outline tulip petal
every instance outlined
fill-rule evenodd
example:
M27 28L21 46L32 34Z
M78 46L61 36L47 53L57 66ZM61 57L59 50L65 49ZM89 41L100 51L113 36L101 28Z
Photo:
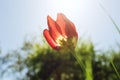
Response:
M60 29L58 25L59 24L55 24L57 23L49 16L47 17L48 23L48 25L51 37L53 38L56 43L57 38L61 36Z
M46 28L43 32L45 38L49 44L52 48L58 50L60 48L58 44L54 41L49 32Z
M60 12L57 16L57 20L56 21L59 26L61 29L62 35L65 37L78 37L78 35L76 31L75 26L70 20L65 17L66 16L61 13Z

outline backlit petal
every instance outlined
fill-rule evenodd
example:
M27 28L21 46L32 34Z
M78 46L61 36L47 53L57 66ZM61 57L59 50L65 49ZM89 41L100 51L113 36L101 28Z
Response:
M43 32L45 38L49 44L52 48L58 50L59 48L58 44L54 41L49 32L46 28Z
M69 20L65 17L66 16L61 13L60 12L57 16L57 21L56 21L59 26L61 29L62 35L66 37L74 37L72 36L77 37L78 35L76 31L75 26L70 20Z
M49 30L51 36L54 40L56 43L57 38L61 36L60 29L58 25L59 24L55 24L57 23L49 16L47 17Z

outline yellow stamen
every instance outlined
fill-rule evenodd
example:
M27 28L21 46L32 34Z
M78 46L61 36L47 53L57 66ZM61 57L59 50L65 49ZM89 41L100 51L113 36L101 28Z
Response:
M62 36L61 36L57 38L56 42L57 42L59 46L63 46L63 44L67 42L67 38L65 38Z

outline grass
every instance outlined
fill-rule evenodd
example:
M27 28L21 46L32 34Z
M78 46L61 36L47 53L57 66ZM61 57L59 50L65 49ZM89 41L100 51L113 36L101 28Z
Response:
M120 36L120 30L114 19L112 17L107 11L103 5L99 2L98 2L103 11L104 11L114 26L119 34ZM111 64L113 68L116 73L117 77L118 75L119 80L120 80L120 75L114 63L112 62L114 61L110 61Z

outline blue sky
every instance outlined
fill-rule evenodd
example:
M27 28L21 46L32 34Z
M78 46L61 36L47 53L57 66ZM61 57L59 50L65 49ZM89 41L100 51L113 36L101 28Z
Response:
M98 4L98 0L0 0L0 46L2 50L2 53L5 53L11 50L17 49L21 47L23 43L25 38L27 35L32 36L37 36L41 37L42 33L45 28L47 28L47 22L46 18L48 14L49 15L54 19L56 19L57 13L62 13L66 15L76 26L77 30L79 34L79 37L84 35L90 37L93 42L98 45L99 48L105 48L114 47L116 43L116 42L120 42L120 36L119 34L110 20L107 15ZM119 27L120 29L120 0L99 0L103 5L106 9L108 13L112 16L116 23Z

